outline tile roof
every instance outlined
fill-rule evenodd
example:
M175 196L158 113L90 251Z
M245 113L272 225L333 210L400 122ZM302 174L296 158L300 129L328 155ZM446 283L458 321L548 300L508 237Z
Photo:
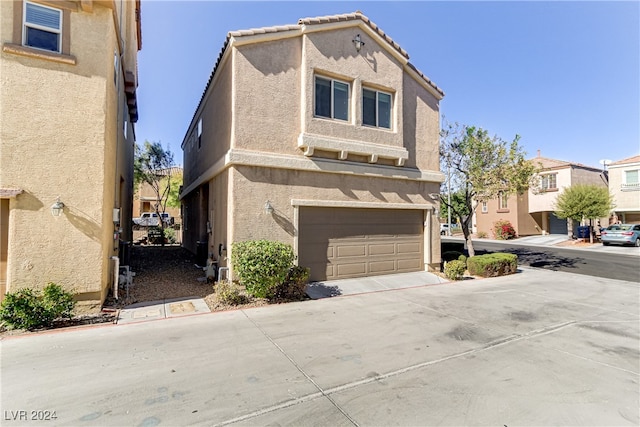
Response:
M620 165L634 163L640 162L640 155L636 155L628 158L610 163L609 166L614 165Z
M570 167L577 167L595 170L600 170L597 168L578 163L554 159L539 156L529 159L535 163L539 163L544 170L549 169L554 169Z
M410 55L403 49L381 29L359 10L352 13L314 17L303 18L299 19L297 24L291 25L272 26L252 29L231 31L228 33L206 85L189 127L190 128L197 112L215 75L216 70L220 64L232 37L236 37L250 36L300 30L302 26L306 26L336 23L359 20L363 22L383 39L391 46L402 56L408 60ZM407 61L407 66L412 70L430 86L442 96L445 96L444 91L412 64Z

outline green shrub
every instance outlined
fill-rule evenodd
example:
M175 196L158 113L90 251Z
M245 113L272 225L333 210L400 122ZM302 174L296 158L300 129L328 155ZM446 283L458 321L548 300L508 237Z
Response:
M456 251L444 251L441 256L443 262L447 262L455 260L457 260L464 255L460 252Z
M176 230L172 228L166 227L168 228L164 228L165 243L166 242L170 244L175 244L176 242Z
M294 266L289 269L289 271L283 283L277 285L272 298L283 300L302 300L306 298L305 288L309 281L310 274L310 270L311 269L299 266Z
M454 260L446 263L445 265L444 272L446 277L451 280L461 280L463 276L466 269L465 262L458 260Z
M457 260L463 262L465 266L466 269L467 257L467 256L463 255L463 254L459 256Z
M7 293L0 307L0 322L13 329L33 329L51 326L54 320L61 318L71 318L75 303L73 298L73 294L66 291L60 286L50 282L42 291L36 291L27 288L12 292Z
M507 240L518 237L512 225L508 220L499 220L494 223L494 231L496 239L503 240Z
M248 302L248 299L246 295L242 294L241 289L236 285L227 280L223 280L215 283L214 288L215 293L217 294L218 300L222 303L230 305L240 305Z
M260 298L272 298L276 287L284 282L291 267L295 256L292 247L285 243L263 240L254 241L236 242L232 244L232 260L233 268L239 277L240 281L246 288L250 295Z
M494 277L516 273L517 269L517 256L513 254L501 253L494 253L471 257L467 261L467 267L471 275L486 277Z
M486 239L488 237L488 233L484 231L478 231L477 234L477 238L482 239Z

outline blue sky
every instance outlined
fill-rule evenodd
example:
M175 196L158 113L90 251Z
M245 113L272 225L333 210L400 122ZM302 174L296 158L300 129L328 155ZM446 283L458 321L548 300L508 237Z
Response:
M516 134L522 135L521 144L531 158L541 151L542 156L599 167L600 159L620 160L640 153L640 1L611 2L543 2L373 1L243 2L142 0L142 49L138 56L139 70L138 104L140 116L136 129L137 142L157 141L172 151L178 164L183 164L180 145L228 32L234 30L297 23L299 18L361 11L407 51L413 64L446 92L441 105L441 113L449 121L478 126L510 142Z

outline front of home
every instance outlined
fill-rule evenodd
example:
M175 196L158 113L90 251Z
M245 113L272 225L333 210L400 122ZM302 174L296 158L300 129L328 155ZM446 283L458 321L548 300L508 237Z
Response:
M504 220L509 221L513 226L517 234L521 236L555 234L574 234L577 224L573 221L556 217L555 212L556 198L568 187L579 184L587 184L606 187L606 177L600 169L565 161L543 157L539 156L530 160L541 170L533 179L533 183L526 193L503 195L489 201L478 203L475 214L475 221L477 232L482 232L491 237L494 225L497 221Z
M615 205L612 220L614 222L620 221L626 223L640 224L640 156L636 156L621 160L608 164L609 188L614 200Z
M0 2L2 49L0 60L1 85L0 90L0 152L0 294L26 287L40 289L52 281L75 293L78 300L92 309L101 306L114 280L114 258L118 257L120 240L131 240L130 222L133 179L134 124L138 117L136 96L137 78L137 53L141 46L140 19L140 2L16 0Z
M359 13L302 19L294 25L230 32L182 143L184 153L183 220L183 245L194 252L204 250L222 266L229 266L231 243L264 238L292 244L299 265L311 268L312 281L434 269L440 262L439 230L434 199L444 178L439 169L439 102L445 94L409 62L407 53L365 16Z

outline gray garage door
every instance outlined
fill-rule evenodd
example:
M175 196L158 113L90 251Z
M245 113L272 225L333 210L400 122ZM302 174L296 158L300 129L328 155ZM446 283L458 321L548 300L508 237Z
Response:
M362 209L301 207L299 215L299 265L311 268L311 280L315 281L418 271L424 270L423 235L423 210Z

